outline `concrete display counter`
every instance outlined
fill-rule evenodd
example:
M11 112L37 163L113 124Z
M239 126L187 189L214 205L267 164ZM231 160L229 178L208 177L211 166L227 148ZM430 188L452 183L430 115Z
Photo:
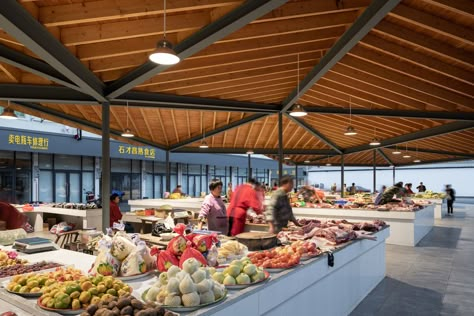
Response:
M133 200L129 200L128 203L132 212L136 210L142 210L148 208L158 208L163 205L170 205L174 208L182 208L188 210L196 210L194 209L200 210L201 205L204 199L202 198L186 198L184 199L151 199Z
M373 210L355 209L329 209L307 208L293 208L293 212L297 218L315 218L338 219L345 219L357 222L379 219L385 221L390 227L392 231L386 243L407 246L416 246L421 239L429 233L434 225L434 205L429 205L419 211L413 212L382 212Z
M97 230L102 231L102 209L94 209L80 210L74 209L56 208L45 206L40 206L38 207L34 207L34 211L24 212L23 213L28 216L31 225L34 226L35 231L43 231L44 214L53 214L58 215L60 221L65 221L76 224L76 229L89 228L95 227Z

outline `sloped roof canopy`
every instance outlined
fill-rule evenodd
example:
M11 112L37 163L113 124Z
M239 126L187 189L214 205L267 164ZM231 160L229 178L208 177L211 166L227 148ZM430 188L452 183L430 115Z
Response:
M167 3L167 39L174 43L182 62L174 66L160 66L147 61L148 55L163 36L163 1L131 0L3 0L0 12L0 100L11 100L13 109L101 134L101 103L109 102L111 106L110 126L112 136L123 141L146 144L173 151L200 152L199 143L205 136L210 147L206 152L244 153L248 150L278 158L278 112L283 112L283 149L290 162L301 164L308 160L313 164L340 164L342 153L346 165L371 165L374 159L373 148L367 144L374 136L383 143L376 150L375 160L378 165L401 165L413 163L415 155L423 162L431 162L474 158L474 65L474 8L471 1L423 0L320 0L277 0L255 1L217 0L174 0ZM310 114L303 118L293 118L287 114L296 102L301 103ZM129 126L137 136L132 140L120 138L120 132ZM411 151L410 159L392 153L395 147ZM343 134L349 124L356 128L358 135L348 137ZM129 106L129 122L127 126L127 102Z

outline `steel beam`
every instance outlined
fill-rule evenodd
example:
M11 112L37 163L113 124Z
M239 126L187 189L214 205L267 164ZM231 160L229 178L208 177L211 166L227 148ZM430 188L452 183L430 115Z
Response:
M381 147L386 147L399 144L431 137L450 133L464 130L474 128L474 122L470 121L460 121L434 127L422 130L416 132L395 137L388 139L381 140L382 144ZM373 149L373 146L367 145L360 145L343 150L345 154L349 154L354 153L361 152Z
M101 194L103 203L102 204L102 230L105 234L107 227L110 227L110 204L107 199L110 195L111 187L111 172L110 149L110 107L108 102L104 102L102 105L102 137L101 141L102 145L102 160L101 158L102 181Z
M383 159L389 163L389 165L395 166L393 165L395 165L391 159L379 148L377 148L377 152L381 155Z
M321 78L361 40L368 33L402 0L373 0L372 2L352 25L323 57L320 61L308 74L302 81L299 86L301 90L294 89L283 103L282 111L285 112L308 90Z
M424 153L430 153L443 155L447 155L463 157L474 158L474 153L465 153L449 151L436 150L412 147L408 147L405 149L412 152L416 152L416 151ZM397 147L393 146L389 146L385 148L391 149L395 149Z
M245 118L228 124L220 127L213 130L190 138L173 145L169 149L170 151L174 151L180 148L200 140L205 137L209 137L240 126L262 118L266 116L266 114L254 114Z
M286 3L289 0L264 0L260 1L246 1L239 7L198 31L175 46L175 51L179 57L183 60L201 51L216 42L222 39L253 21ZM116 98L136 86L164 71L171 66L157 65L151 62L147 62L130 72L107 87L106 94L108 98Z
M277 113L280 109L280 105L264 104L219 99L192 97L148 92L130 91L111 101L116 105L125 105L128 100L129 106L154 107L159 107L179 109L201 110L224 111L252 112L265 113Z
M328 138L301 119L298 119L287 114L286 113L287 118L288 118L305 129L306 130L311 134L321 140L336 151L338 154L342 154L343 152L341 148L331 141Z
M436 111L423 111L401 110L368 109L352 108L352 115L365 116L394 117L412 118L429 119L452 120L463 120L474 121L474 112L458 112ZM332 114L349 115L348 109L334 106L327 107L315 106L305 106L304 109L309 113Z
M3 0L0 9L0 25L3 30L16 39L43 60L79 87L86 93L93 97L97 100L102 102L107 101L102 92L106 85L88 69L61 43L16 0Z
M196 147L183 147L178 149L174 150L174 152L179 153L209 153L232 154L245 154L248 150L248 148L229 148L221 147L217 148L215 147L203 149ZM329 149L287 149L284 151L286 154L293 155L335 155L338 153L336 151ZM253 154L272 155L278 155L278 148L252 148Z
M57 86L39 85L15 84L0 84L0 100L7 100L23 102L38 102L57 103L84 104L95 105L99 103L90 96L66 87Z
M23 107L39 111L59 119L74 123L89 128L96 130L100 135L102 128L101 124L97 124L86 120L70 116L62 112L49 108L45 107L40 104L27 102L14 102L14 103ZM154 147L161 149L166 150L166 147L160 144L154 143L146 139L139 137L135 136L132 140L138 143ZM122 131L110 130L110 134L117 137L121 136Z
M62 85L76 90L81 89L74 84L67 78L48 64L40 60L27 55L17 51L7 46L0 44L0 61L39 76L47 79Z

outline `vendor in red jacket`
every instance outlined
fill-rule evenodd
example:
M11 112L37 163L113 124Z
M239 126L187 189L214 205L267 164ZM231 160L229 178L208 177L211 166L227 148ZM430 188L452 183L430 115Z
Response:
M247 209L252 208L257 214L261 214L263 210L263 206L260 200L257 196L257 193L254 188L255 183L255 179L249 179L248 182L237 187L233 193L231 201L229 206L227 209L227 214L229 218L232 217L230 220L231 226L229 226L230 234L232 236L239 235L237 234L243 233L247 215Z
M118 194L115 193L110 196L110 226L108 227L112 227L114 222L119 222L122 218L122 214L119 207L120 198Z

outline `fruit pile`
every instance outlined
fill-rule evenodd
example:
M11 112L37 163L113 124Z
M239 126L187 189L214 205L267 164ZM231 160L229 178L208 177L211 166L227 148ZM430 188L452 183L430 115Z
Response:
M300 254L296 253L291 246L285 246L259 252L248 253L248 257L252 263L259 267L265 268L278 269L284 269L292 267L296 265L300 262Z
M62 266L62 264L51 262L50 262L43 261L39 262L27 265L21 264L17 264L10 266L0 268L0 278L8 277L13 276L18 274L22 274L34 272L53 268L57 267Z
M24 259L17 258L18 254L17 252L13 251L0 250L0 268L5 267L6 267L18 264L26 264L28 261Z
M217 271L212 274L212 278L219 283L226 286L241 285L247 285L261 281L265 279L265 274L262 268L258 268L253 264L249 258L245 257L243 259L231 261L233 262L221 272Z
M149 302L157 302L162 305L173 307L181 307L179 306L191 307L211 303L225 296L225 287L213 280L209 275L213 272L213 268L202 267L199 261L193 258L189 258L183 264L183 270L176 266L170 266L167 272L162 272L159 277L159 281L144 293L144 299Z
M94 277L82 277L78 280L74 281L66 281L62 283L57 282L43 288L43 293L39 300L40 304L49 308L62 309L69 309L78 310L83 308L87 308L90 304L97 304L102 301L110 299L114 297L124 296L130 294L132 290L129 286L111 276L104 276L99 275Z
M87 307L86 311L80 314L80 316L93 316L116 315L124 315L147 316L151 315L156 316L175 316L176 314L156 305L152 303L148 303L144 304L132 296L127 295L119 298L115 297L111 298L110 297L96 304L91 304Z
M11 278L11 282L7 286L7 290L18 293L38 293L42 292L43 287L49 286L55 283L74 280L78 280L84 276L80 270L69 267L67 269L59 268L55 271L40 273L33 273L25 275L16 275Z
M321 253L320 249L318 249L315 243L310 241L303 241L299 240L294 242L290 245L294 252L299 254L303 257L311 257L319 255Z
M219 249L218 247L218 262L222 263L228 261L244 256L247 254L248 250L247 246L237 241L230 241L223 243Z

